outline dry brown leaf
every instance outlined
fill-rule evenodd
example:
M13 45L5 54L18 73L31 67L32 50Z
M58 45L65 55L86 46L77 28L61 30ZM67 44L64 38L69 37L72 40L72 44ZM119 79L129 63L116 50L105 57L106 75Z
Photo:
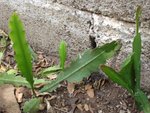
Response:
M8 69L7 68L1 65L0 68L0 72L4 72Z
M42 54L44 53L39 53L38 58L39 59L43 59L44 58Z
M51 106L50 101L49 101L46 99L44 99L46 104L47 112L48 113L56 113L53 107Z
M40 88L44 86L46 84L44 83L38 83L40 84L35 84L35 88Z
M20 103L23 101L23 92L24 88L22 87L18 87L20 88L16 88L15 94L16 96L17 102Z
M41 105L40 103L39 110L44 110L46 108L46 104L45 103L42 103Z
M67 88L67 89L70 94L74 94L73 93L75 89L75 84L73 83L68 83Z
M85 86L85 90L91 89L92 87L92 85L88 84Z
M32 96L32 91L27 88L23 87L19 87L20 89L20 93L23 93L23 97L26 98L31 98Z
M101 87L102 85L103 87L106 82L106 80L104 78L101 83Z
M89 111L89 106L86 104L84 104L84 107L85 111Z
M51 96L50 93L46 92L41 93L35 90L36 96L39 97Z
M51 80L53 80L57 78L57 74L53 74L55 73L48 75L47 78Z
M94 89L89 89L88 88L87 93L90 98L94 98Z
M77 104L77 108L81 111L83 112L83 108L82 104Z
M3 36L9 37L8 36L4 31L0 29L0 34Z
M88 95L90 98L94 98L94 88L93 90L92 85L88 84L85 86L85 90L86 90Z
M53 99L57 98L57 96L55 95L53 95L49 98L46 99L49 101Z
M20 93L16 95L17 101L19 103L21 103L23 100L23 93Z

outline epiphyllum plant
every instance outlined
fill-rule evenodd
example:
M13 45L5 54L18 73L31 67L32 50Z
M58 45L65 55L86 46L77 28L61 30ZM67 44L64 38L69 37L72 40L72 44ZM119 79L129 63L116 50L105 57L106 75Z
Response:
M77 60L73 61L69 67L65 68L64 66L66 58L66 46L64 42L63 41L60 45L59 51L60 59L60 66L58 67L49 68L48 70L44 70L44 73L51 72L57 70L61 71L57 78L54 80L50 82L41 89L40 92L44 92L46 91L50 92L57 88L62 81L66 80L69 82L77 82L81 81L84 77L88 77L92 72L98 71L98 68L100 64L104 64L108 58L112 57L115 53L115 52L119 50L121 46L119 42L114 41L106 44L101 47L98 47L91 50L86 50L83 54L78 56ZM148 100L146 96L143 92L140 87L140 71L141 65L140 61L141 49L141 36L139 32L139 17L141 12L140 7L137 8L136 17L136 36L134 37L133 46L133 52L125 61L120 72L117 72L108 66L102 65L102 69L108 76L111 80L117 83L128 90L132 95L135 99L138 106L138 107L146 113L150 113L150 105ZM19 16L15 13L14 12L10 19L9 24L10 32L9 36L13 43L13 47L15 52L15 58L19 69L21 73L26 79L30 85L32 89L32 90L34 94L34 84L37 80L33 78L31 56L31 51L30 51L28 43L27 44L24 28ZM2 74L0 77L0 84L3 83L7 83L20 84L28 86L26 82L21 78L20 77L21 82L18 83L17 79L18 77L10 75L2 76L6 74ZM36 112L40 102L38 98L35 98L26 103L24 107L24 112L28 112L32 113ZM8 79L12 77L12 80ZM24 83L26 84L21 84Z
M114 82L120 85L129 91L133 97L134 97L136 102L139 109L144 111L144 113L150 113L150 104L147 97L141 89L140 85L141 71L141 38L141 34L139 32L139 18L141 14L141 9L142 8L138 7L136 13L136 36L135 34L134 40L132 45L133 47L133 51L125 61L122 66L121 70L118 72L117 72L113 69L107 66L103 65L102 64L101 68L106 75Z
M78 56L78 58L74 61L73 61L69 67L65 68L65 63L67 51L66 50L66 44L63 40L61 43L59 49L60 63L58 67L51 67L46 69L42 71L42 74L46 74L57 71L61 71L58 75L58 76L55 80L51 81L47 84L45 83L48 83L42 80L38 79L37 79L33 78L32 67L32 53L28 44L26 40L25 31L23 25L20 18L19 17L16 13L13 13L11 17L9 22L10 34L9 33L10 38L13 43L13 48L15 52L15 59L17 63L17 65L23 77L7 74L6 73L1 75L0 78L0 83L4 84L5 83L10 83L19 86L30 86L32 90L34 95L35 95L34 88L34 82L38 83L37 81L39 80L39 83L42 83L42 82L46 84L40 91L40 92L44 92L46 91L50 92L57 88L62 81L66 80L69 82L79 82L85 77L91 76L90 75L90 73L94 72L99 70L99 65L105 63L107 59L111 57L120 49L121 45L119 42L115 41L106 44L101 47L99 47L92 49L86 50L83 54ZM33 113L37 111L39 106L40 102L39 98L34 98L24 104L23 111L29 113ZM26 80L23 79L25 78Z
M10 19L9 22L9 26L10 32L9 36L11 40L13 43L13 48L15 52L15 59L17 63L17 65L21 73L26 79L29 83L34 94L35 94L34 91L34 83L32 69L32 64L31 53L29 49L29 46L26 40L26 36L24 28L22 23L19 17L16 13L13 13L13 14Z

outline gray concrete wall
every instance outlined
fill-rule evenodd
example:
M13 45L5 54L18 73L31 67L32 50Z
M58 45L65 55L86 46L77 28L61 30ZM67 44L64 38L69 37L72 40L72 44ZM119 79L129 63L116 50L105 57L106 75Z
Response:
M137 6L138 5L142 6L143 12L141 19L144 23L141 24L144 24L144 27L150 27L149 24L150 26L150 1L148 0L53 0L53 1L64 5L70 7L70 6L80 10L89 12L94 13L100 15L104 15L110 17L116 18L116 19L125 21L130 22L128 23L134 22L134 13ZM148 23L149 25L145 24Z
M8 22L8 19L13 11L17 11L20 15L24 23L26 28L27 36L28 40L33 47L37 50L43 50L51 55L57 55L57 49L60 41L65 40L68 44L68 51L69 57L73 58L80 52L90 47L89 36L94 36L98 45L101 45L112 40L121 39L123 46L120 54L113 59L112 64L115 68L119 68L121 62L132 50L132 42L135 30L134 15L135 10L137 5L142 5L143 11L141 20L142 24L141 23L142 42L143 46L142 51L142 85L146 90L150 91L150 75L149 77L150 71L150 0L132 0L132 2L129 0L68 0L6 0L0 0L0 28L7 32L9 31L7 26Z

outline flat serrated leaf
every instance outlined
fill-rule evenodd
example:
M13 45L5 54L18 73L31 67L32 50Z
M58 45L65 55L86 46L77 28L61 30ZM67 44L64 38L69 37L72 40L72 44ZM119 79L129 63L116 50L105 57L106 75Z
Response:
M114 41L113 42L105 44L104 46L95 48L96 49L88 50L69 66L68 68L64 69L56 79L57 80L52 81L51 83L46 85L46 86L39 91L43 92L46 91L50 91L50 92L54 90L59 84L61 82L64 80L66 80L70 82L77 82L81 81L84 77L88 77L90 74L91 73L99 70L98 68L100 64L104 64L108 58L109 58L114 55L115 52L119 49L120 49L120 44L118 42Z
M34 98L26 102L25 103L23 107L23 112L26 113L37 113L37 112L39 108L40 103L40 99L38 98Z
M52 73L62 70L62 68L58 66L51 66L53 67L49 67L45 69L44 68L41 72L40 71L38 75L43 76L41 77L46 76Z
M10 18L9 22L9 26L10 32L9 36L13 43L13 48L15 52L15 59L17 63L17 65L22 74L30 84L31 86L32 88L33 86L33 82L34 84L32 69L31 56L31 52L30 52L28 44L26 40L25 30L24 29L23 24L20 19L18 15L14 12Z
M17 76L14 74L0 73L0 85L5 84L11 84L15 86L25 86L29 88L31 88L30 84L28 82L24 77L18 76ZM34 78L34 82L35 80L34 84L37 85L35 84L46 83L44 84L49 83L43 79L38 79Z
M1 86L3 84L11 84L15 86L25 86L30 87L29 83L25 80L26 79L20 76L16 76L13 74L8 74L4 73L2 74L1 72L0 77L0 82Z

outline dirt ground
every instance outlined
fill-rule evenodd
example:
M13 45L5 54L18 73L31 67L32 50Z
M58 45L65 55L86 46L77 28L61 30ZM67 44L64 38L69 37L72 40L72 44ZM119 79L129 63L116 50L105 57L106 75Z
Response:
M44 99L48 101L49 102L44 102L41 107L42 109L37 113L47 113L139 113L136 109L135 104L133 99L128 93L128 92L115 84L114 84L108 80L104 79L101 79L101 77L96 77L99 75L95 74L92 74L90 78L90 79L87 80L75 85L73 93L69 93L68 88L67 82L62 83L60 87L55 91L51 93L47 94L45 94ZM24 93L24 101L25 101L31 98L31 92L27 89L25 89L23 93ZM22 107L24 103L23 101L20 105L20 107ZM88 92L87 88L92 89L92 90ZM46 104L49 104L49 108L47 110L48 105ZM94 93L89 93L92 92Z
M81 83L76 85L75 90L73 94L69 94L65 85L62 87L57 89L57 91L52 93L51 95L55 96L55 98L51 99L50 102L53 109L56 113L138 113L136 110L134 101L133 100L131 96L129 96L127 92L121 88L110 82L106 80L105 81L101 87L101 85L102 79L98 79L93 82L89 81L91 82L86 84L85 83ZM85 88L87 85L91 85L94 91L94 96L90 98ZM39 113L44 113L42 112L41 112Z

